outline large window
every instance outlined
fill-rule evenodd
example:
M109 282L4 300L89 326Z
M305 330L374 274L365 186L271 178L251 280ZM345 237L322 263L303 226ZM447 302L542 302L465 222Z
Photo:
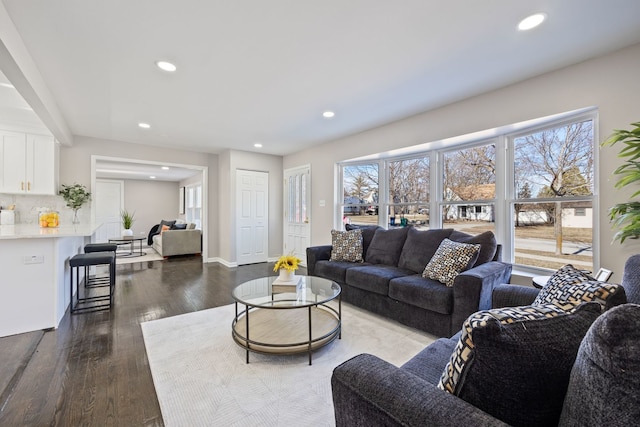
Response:
M185 213L186 221L195 224L195 228L201 229L202 225L202 186L199 184L186 187L185 202Z
M390 161L388 163L388 202L389 226L400 226L409 224L419 227L425 227L429 225L430 175L430 161L428 156Z
M377 224L379 211L378 199L379 189L379 163L366 163L362 164L347 165L342 168L342 193L343 202L341 211L343 223L366 224Z
M515 231L514 240L515 259L517 263L530 266L556 269L567 263L571 263L576 267L591 270L593 266L593 218L592 199L594 191L594 145L593 120L582 120L513 137L514 192L513 217Z
M494 231L496 186L496 147L494 143L483 145L443 153L443 186L441 206L442 223L445 227L452 228L471 234L479 234L489 230Z
M587 270L594 269L593 229L599 219L593 202L597 187L595 180L595 113L589 112L533 125L512 125L509 132L495 132L490 140L466 141L457 145L433 144L436 148L409 156L391 157L369 162L341 164L342 200L339 213L344 222L367 224L375 223L387 228L406 225L453 228L473 235L492 230L503 247L503 260L515 263L526 270L556 269L568 263Z

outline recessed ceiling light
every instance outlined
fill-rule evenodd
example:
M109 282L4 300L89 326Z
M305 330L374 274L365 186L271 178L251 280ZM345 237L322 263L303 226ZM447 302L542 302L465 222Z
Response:
M176 65L170 62L166 61L156 61L156 66L162 70L164 71L171 72L175 72L177 69Z
M156 176L152 176L154 175L148 177L151 179L156 179Z
M326 111L321 115L326 118L331 118L335 116L335 113L332 111Z
M169 170L170 168L166 166L162 166L161 169L164 170Z
M149 129L151 127L150 124L141 122L137 125L141 128L145 129Z
M256 143L255 142L254 147L258 148L262 148L264 146L260 143Z
M518 25L518 30L524 31L532 29L540 25L546 18L546 13L537 13L527 17L521 21Z

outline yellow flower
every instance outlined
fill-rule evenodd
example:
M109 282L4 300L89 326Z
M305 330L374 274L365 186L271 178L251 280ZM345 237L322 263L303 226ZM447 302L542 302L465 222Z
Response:
M298 269L298 265L301 261L300 259L291 254L288 255L283 255L279 258L274 267L274 271L276 272L281 269L284 269L292 272Z

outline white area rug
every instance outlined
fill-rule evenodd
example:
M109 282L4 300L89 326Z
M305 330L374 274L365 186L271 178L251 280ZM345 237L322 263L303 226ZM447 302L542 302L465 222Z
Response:
M433 336L401 325L346 304L342 304L342 338L313 353L313 366L308 366L308 355L279 356L250 353L250 364L245 363L246 352L234 342L231 335L231 325L234 314L234 304L216 308L143 323L142 331L158 399L166 426L333 426L334 420L330 380L333 368L359 353L372 353L396 365L401 365L434 340Z
M159 254L151 247L147 247L143 246L143 252L145 252L145 256L127 257L116 257L116 265L128 264L138 262L143 262L152 261L163 260L163 257ZM139 250L136 245L135 251ZM128 252L128 250L124 252Z

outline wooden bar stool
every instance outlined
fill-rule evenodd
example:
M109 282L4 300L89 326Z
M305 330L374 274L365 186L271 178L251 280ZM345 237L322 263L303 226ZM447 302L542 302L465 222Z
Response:
M115 289L115 275L116 257L115 252L108 251L94 252L74 255L68 262L71 268L70 275L70 293L71 309L71 314L110 309L113 302L113 298ZM80 282L80 274L79 270L82 266L85 272L84 277L85 285L88 280L87 269L92 266L98 266L102 265L108 265L107 283L98 287L107 287L108 293L99 293L95 290L83 289L79 286ZM75 286L74 283L74 269L75 271Z

